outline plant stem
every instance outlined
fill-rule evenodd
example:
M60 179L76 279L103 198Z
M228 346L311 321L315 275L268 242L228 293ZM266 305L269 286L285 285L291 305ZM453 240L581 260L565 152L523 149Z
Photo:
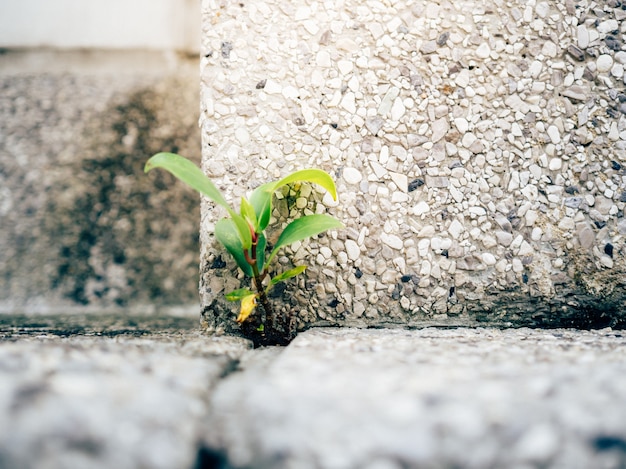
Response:
M262 306L266 314L266 319L265 328L270 334L273 329L274 313L262 283L262 277L255 262L252 266L254 276L254 280L255 286L259 295L259 299Z

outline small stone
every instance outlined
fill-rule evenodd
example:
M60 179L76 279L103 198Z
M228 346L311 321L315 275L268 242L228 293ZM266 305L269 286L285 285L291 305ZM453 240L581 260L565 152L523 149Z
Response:
M355 301L353 307L353 312L356 318L362 316L366 309L362 302L358 301Z
M544 44L541 51L544 56L549 57L556 57L558 53L558 49L557 45L553 42L549 40L547 40Z
M322 49L320 50L319 50L316 56L316 62L319 67L328 68L332 66L332 63L330 55L326 50Z
M564 204L566 207L578 209L581 205L583 201L583 197L568 197L564 198Z
M359 259L360 255L360 249L358 245L355 241L349 239L345 241L345 248L349 259L353 261Z
M624 66L621 64L614 64L612 68L611 69L611 75L615 78L620 79L624 77L624 71L625 73Z
M572 44L567 49L568 54L578 61L584 61L585 57L585 55L583 51L578 47Z
M619 25L616 19L610 19L599 23L596 30L602 34L612 33L611 32L619 30Z
M448 121L446 117L435 120L431 125L432 133L431 140L434 144L440 140L445 136L449 129L449 125Z
M584 25L579 25L577 28L577 37L578 47L584 50L588 47L589 43L589 33L587 29Z
M361 174L357 169L349 167L345 167L343 171L343 177L345 181L349 184L353 184L353 185L357 184L362 180L362 176Z
M502 246L507 247L512 243L513 237L511 233L504 231L498 231L495 233L498 244Z
M561 169L562 165L562 160L559 158L552 158L549 163L549 166L548 166L551 171L557 171Z
M605 267L609 268L613 268L614 264L614 260L609 257L610 256L604 255L600 257L600 263Z
M439 46L444 46L448 40L450 36L450 34L449 32L445 32L441 34L440 34L436 41L436 44Z
M476 50L476 55L478 58L485 59L489 58L491 51L489 45L486 43L482 43Z
M419 178L410 182L408 186L408 191L411 192L412 192L423 185L424 185L424 180Z
M397 236L392 234L388 234L383 232L380 237L381 241L386 245L392 248L392 249L401 250L403 247L403 243L401 239Z
M560 221L558 225L558 229L565 231L569 231L573 229L575 225L574 221L571 217L565 216Z
M430 210L430 206L424 201L420 201L412 210L414 215L419 216L428 213Z
M547 130L548 135L552 143L555 144L559 143L561 140L561 138L559 130L555 125L550 125Z
M495 265L497 261L494 255L486 252L487 253L483 253L481 257L483 262L487 265L491 266Z
M433 40L434 41L427 41L423 43L422 44L419 50L422 54L430 54L434 53L437 49L437 42Z
M578 237L580 244L584 249L588 249L592 247L595 241L595 235L592 229L586 224L579 228L578 233Z
M222 42L221 47L221 54L223 58L228 59L230 56L231 51L233 50L233 46L231 42L225 41L227 42Z
M607 47L613 51L620 51L622 46L622 45L621 41L617 39L612 36L607 36L604 41Z
M449 178L445 176L426 176L426 182L427 186L437 188L445 188L449 186Z
M406 111L406 109L401 98L397 97L399 98L396 98L392 106L390 116L392 121L399 121L404 115Z
M384 121L381 117L377 116L376 116L366 119L365 123L365 127L374 135L377 135L384 123Z
M531 233L531 239L534 241L540 241L543 233L543 230L539 227L534 227Z
M548 15L550 11L550 5L546 2L539 2L535 7L535 13L541 18L546 18Z
M461 234L464 230L463 226L459 221L455 219L451 223L448 229L448 233L455 239L458 239Z
M610 71L613 65L613 58L608 54L603 54L598 57L596 61L596 65L597 71L601 73Z
M392 180L396 185L398 189L405 193L408 192L408 179L406 175L400 173L390 172L389 174Z
M469 128L469 124L468 122L464 117L454 118L454 123L458 130L461 134L465 134L468 130Z
M355 94L352 92L346 92L341 101L340 105L347 111L351 114L355 114L356 112Z
M276 82L272 80L267 80L264 87L264 91L269 94L281 94L282 92L282 86Z
M568 88L562 92L562 95L571 99L578 101L586 101L590 89L577 85L573 85Z
M337 66L339 70L342 75L347 75L353 71L354 65L352 61L346 60L341 60L337 62Z
M470 77L469 70L467 69L462 69L458 74L454 81L458 87L465 88L469 85L470 81Z

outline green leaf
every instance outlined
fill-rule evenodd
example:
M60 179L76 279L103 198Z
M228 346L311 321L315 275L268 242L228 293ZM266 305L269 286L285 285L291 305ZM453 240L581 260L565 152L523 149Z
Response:
M323 214L317 214L302 217L295 220L288 224L279 237L266 263L269 264L280 248L293 243L318 234L324 231L335 228L343 228L342 222L329 215Z
M252 243L251 230L249 223L240 215L239 215L234 212L231 213L232 220L235 225L237 232L239 238L241 242L244 249L249 249Z
M245 297L250 295L254 295L254 293L247 288L242 288L233 291L225 295L226 300L231 301L239 301L243 299Z
M243 245L249 248L251 244L251 237L249 228L247 222L233 210L214 184L208 178L193 162L177 154L161 152L151 157L147 162L144 169L146 173L155 168L161 168L168 171L180 180L226 209L235 222L237 228L237 232Z
M323 170L317 169L303 169L295 172L276 182L273 191L274 191L287 184L298 181L303 182L309 182L317 184L324 188L330 193L334 200L336 200L337 196L335 184L331 176Z
M305 271L307 267L305 266L298 266L293 268L278 275L272 278L270 282L270 287L280 282L296 276Z
M257 225L257 217L254 209L250 202L243 197L242 197L241 201L240 210L241 216L251 224L255 229Z
M250 197L250 202L254 209L257 219L256 232L259 233L265 230L269 222L271 214L272 199L274 192L275 183L266 183L256 188L252 193Z
M274 192L283 186L297 181L314 183L319 185L328 191L335 201L337 197L335 184L331 176L323 170L315 169L304 169L293 173L278 181L264 184L256 188L250 196L250 202L254 208L258 222L255 228L257 232L261 232L265 230L269 222L271 216L272 200Z
M180 180L192 188L205 195L219 205L227 209L231 213L232 209L217 188L200 169L191 161L177 154L161 152L151 157L147 162L144 169L146 173L155 168L161 168L168 171Z
M245 252L239 236L236 224L232 219L224 218L217 222L215 229L215 234L217 238L225 247L235 260L237 264L245 274L251 277L253 276L252 268L246 260L244 252Z

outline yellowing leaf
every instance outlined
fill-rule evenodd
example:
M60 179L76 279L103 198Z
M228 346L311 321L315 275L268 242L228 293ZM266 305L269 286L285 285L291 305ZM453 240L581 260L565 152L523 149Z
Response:
M254 310L256 306L257 302L257 294L252 294L245 297L241 299L241 309L239 314L236 320L239 323L243 323L250 315Z

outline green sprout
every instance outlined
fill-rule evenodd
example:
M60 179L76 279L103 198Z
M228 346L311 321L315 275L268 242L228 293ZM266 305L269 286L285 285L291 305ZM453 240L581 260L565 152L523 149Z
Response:
M342 228L342 223L330 215L322 214L304 215L290 222L279 235L277 241L271 249L267 242L265 231L270 223L274 193L284 186L298 182L307 182L317 184L329 192L333 199L337 199L335 183L329 174L319 169L306 169L297 171L277 181L263 184L254 190L248 199L242 197L238 214L229 204L217 188L203 172L192 162L177 154L161 152L151 157L145 165L145 173L157 167L165 169L192 188L204 195L227 211L228 216L219 220L215 226L215 235L218 240L233 257L237 265L246 276L251 278L255 290L241 288L224 295L228 301L241 301L241 307L236 321L244 326L260 303L265 313L265 322L261 322L253 331L266 337L274 337L279 335L275 328L276 317L268 298L268 293L275 285L305 272L306 266L302 265L271 276L269 266L281 248L321 233L327 230Z

